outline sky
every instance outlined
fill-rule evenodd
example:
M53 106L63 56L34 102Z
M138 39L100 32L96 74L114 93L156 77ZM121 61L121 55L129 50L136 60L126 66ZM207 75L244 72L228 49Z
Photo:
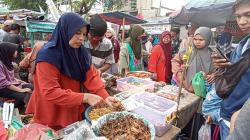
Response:
M161 0L161 4L165 7L170 8L176 10L182 9L180 8L185 5L188 1L191 1L189 0Z

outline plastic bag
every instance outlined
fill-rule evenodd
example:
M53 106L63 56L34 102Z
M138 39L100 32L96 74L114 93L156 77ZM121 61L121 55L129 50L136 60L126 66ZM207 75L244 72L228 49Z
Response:
M202 72L198 72L198 74L197 72L192 80L192 84L195 94L198 96L205 98L207 93L206 90L206 86L204 76Z
M46 126L39 124L35 123L33 124L29 124L24 127L18 131L15 135L11 140L32 140L30 139L35 140L48 140L54 137L55 134L56 136L56 134L53 130ZM52 135L54 136L51 136Z
M203 125L202 125L198 133L198 140L211 140L211 126L207 124Z
M81 125L81 126L68 135L67 135L62 139L65 140L84 140L82 139L87 140L108 140L104 137L96 137L94 133L90 128L89 126L85 125Z
M3 121L0 121L0 139L3 140L7 140L8 136L8 131L4 128L4 124Z

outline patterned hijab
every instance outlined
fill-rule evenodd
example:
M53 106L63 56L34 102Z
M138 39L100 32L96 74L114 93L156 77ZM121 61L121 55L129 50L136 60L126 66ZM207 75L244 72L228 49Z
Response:
M144 29L139 25L133 25L130 30L130 32L129 36L131 40L131 43L132 49L134 53L136 59L141 59L141 51L142 51L140 39L137 38L139 37L144 33Z

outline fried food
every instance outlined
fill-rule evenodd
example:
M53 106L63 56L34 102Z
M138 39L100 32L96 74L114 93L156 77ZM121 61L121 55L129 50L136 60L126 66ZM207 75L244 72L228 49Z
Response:
M89 118L92 120L96 120L102 116L106 114L112 113L114 111L110 108L100 108L98 109L93 109L89 114Z
M102 101L98 102L95 106L94 104L93 109L89 114L89 118L92 120L96 120L102 116L110 113L115 112L124 111L125 109L122 104L123 103L119 102L115 103L113 107L111 107L106 103L107 102Z
M126 75L129 76L141 78L150 78L151 76L151 74L150 73L142 72L133 72L135 73L130 73Z
M105 136L107 139L112 140L150 140L151 136L149 127L146 126L142 120L136 118L131 115L129 115L122 118L119 118L115 120L111 120L107 122L103 125L102 126L100 130L102 136Z

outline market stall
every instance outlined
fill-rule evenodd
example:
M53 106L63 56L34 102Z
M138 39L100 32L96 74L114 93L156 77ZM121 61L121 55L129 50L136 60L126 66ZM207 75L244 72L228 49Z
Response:
M125 105L127 101L127 98L134 95L135 94L141 93L146 91L154 95L160 96L168 99L173 101L177 101L177 97L179 88L174 86L168 85L167 85L150 80L151 75L147 72L139 71L141 72L132 72L127 74L125 78L115 76L115 77L109 74L105 74L103 75L105 80L107 81L106 84L111 87L113 91L116 91L116 95L113 95L116 97L122 100L124 100ZM173 125L178 126L176 127L167 128L170 129L165 133L161 134L156 138L162 139L163 137L166 139L170 132L173 137L179 133L181 131L177 131L184 128L192 119L194 115L197 111L200 104L201 98L193 94L188 92L183 89L183 91L182 89L183 94L181 97L178 114L178 118L177 123L170 124ZM153 116L147 117L143 115L146 115L151 113L149 111L148 113L140 114L143 116L147 118L145 119L149 119ZM150 101L147 102L155 102L151 99L154 97L150 97ZM126 104L131 104L133 103L129 102ZM175 110L171 112L175 112L177 110ZM156 102L160 100L159 98ZM110 79L112 79L111 81L110 83ZM141 99L144 97L140 98Z
M9 132L9 137L21 137L23 138L38 137L43 140L63 138L65 140L70 140L70 138L80 139L83 137L91 139L103 139L116 137L122 139L130 137L133 138L139 138L147 140L154 140L152 139L161 140L170 140L175 139L185 125L191 120L199 105L200 98L182 89L181 99L179 108L178 119L176 118L176 114L178 87L167 85L150 80L150 73L146 72L134 72L127 75L125 77L103 74L102 76L103 80L108 84L110 77L116 84L116 89L119 93L114 95L120 102L112 108L104 102L100 102L93 106L87 108L84 115L85 120L70 125L58 131L55 131L45 126L38 124L26 124L20 119L18 121L14 119L3 119L4 124L7 122L8 128L11 128L11 136ZM6 111L2 111L1 117L6 115ZM21 118L18 114L14 114L15 118ZM19 128L14 126L18 124Z
M30 33L31 46L35 46L34 45L35 40L34 42L35 38L36 40L35 35L37 33L41 34L44 33L52 33L56 26L56 23L51 22L39 21L25 21L25 24L26 30L29 34Z

